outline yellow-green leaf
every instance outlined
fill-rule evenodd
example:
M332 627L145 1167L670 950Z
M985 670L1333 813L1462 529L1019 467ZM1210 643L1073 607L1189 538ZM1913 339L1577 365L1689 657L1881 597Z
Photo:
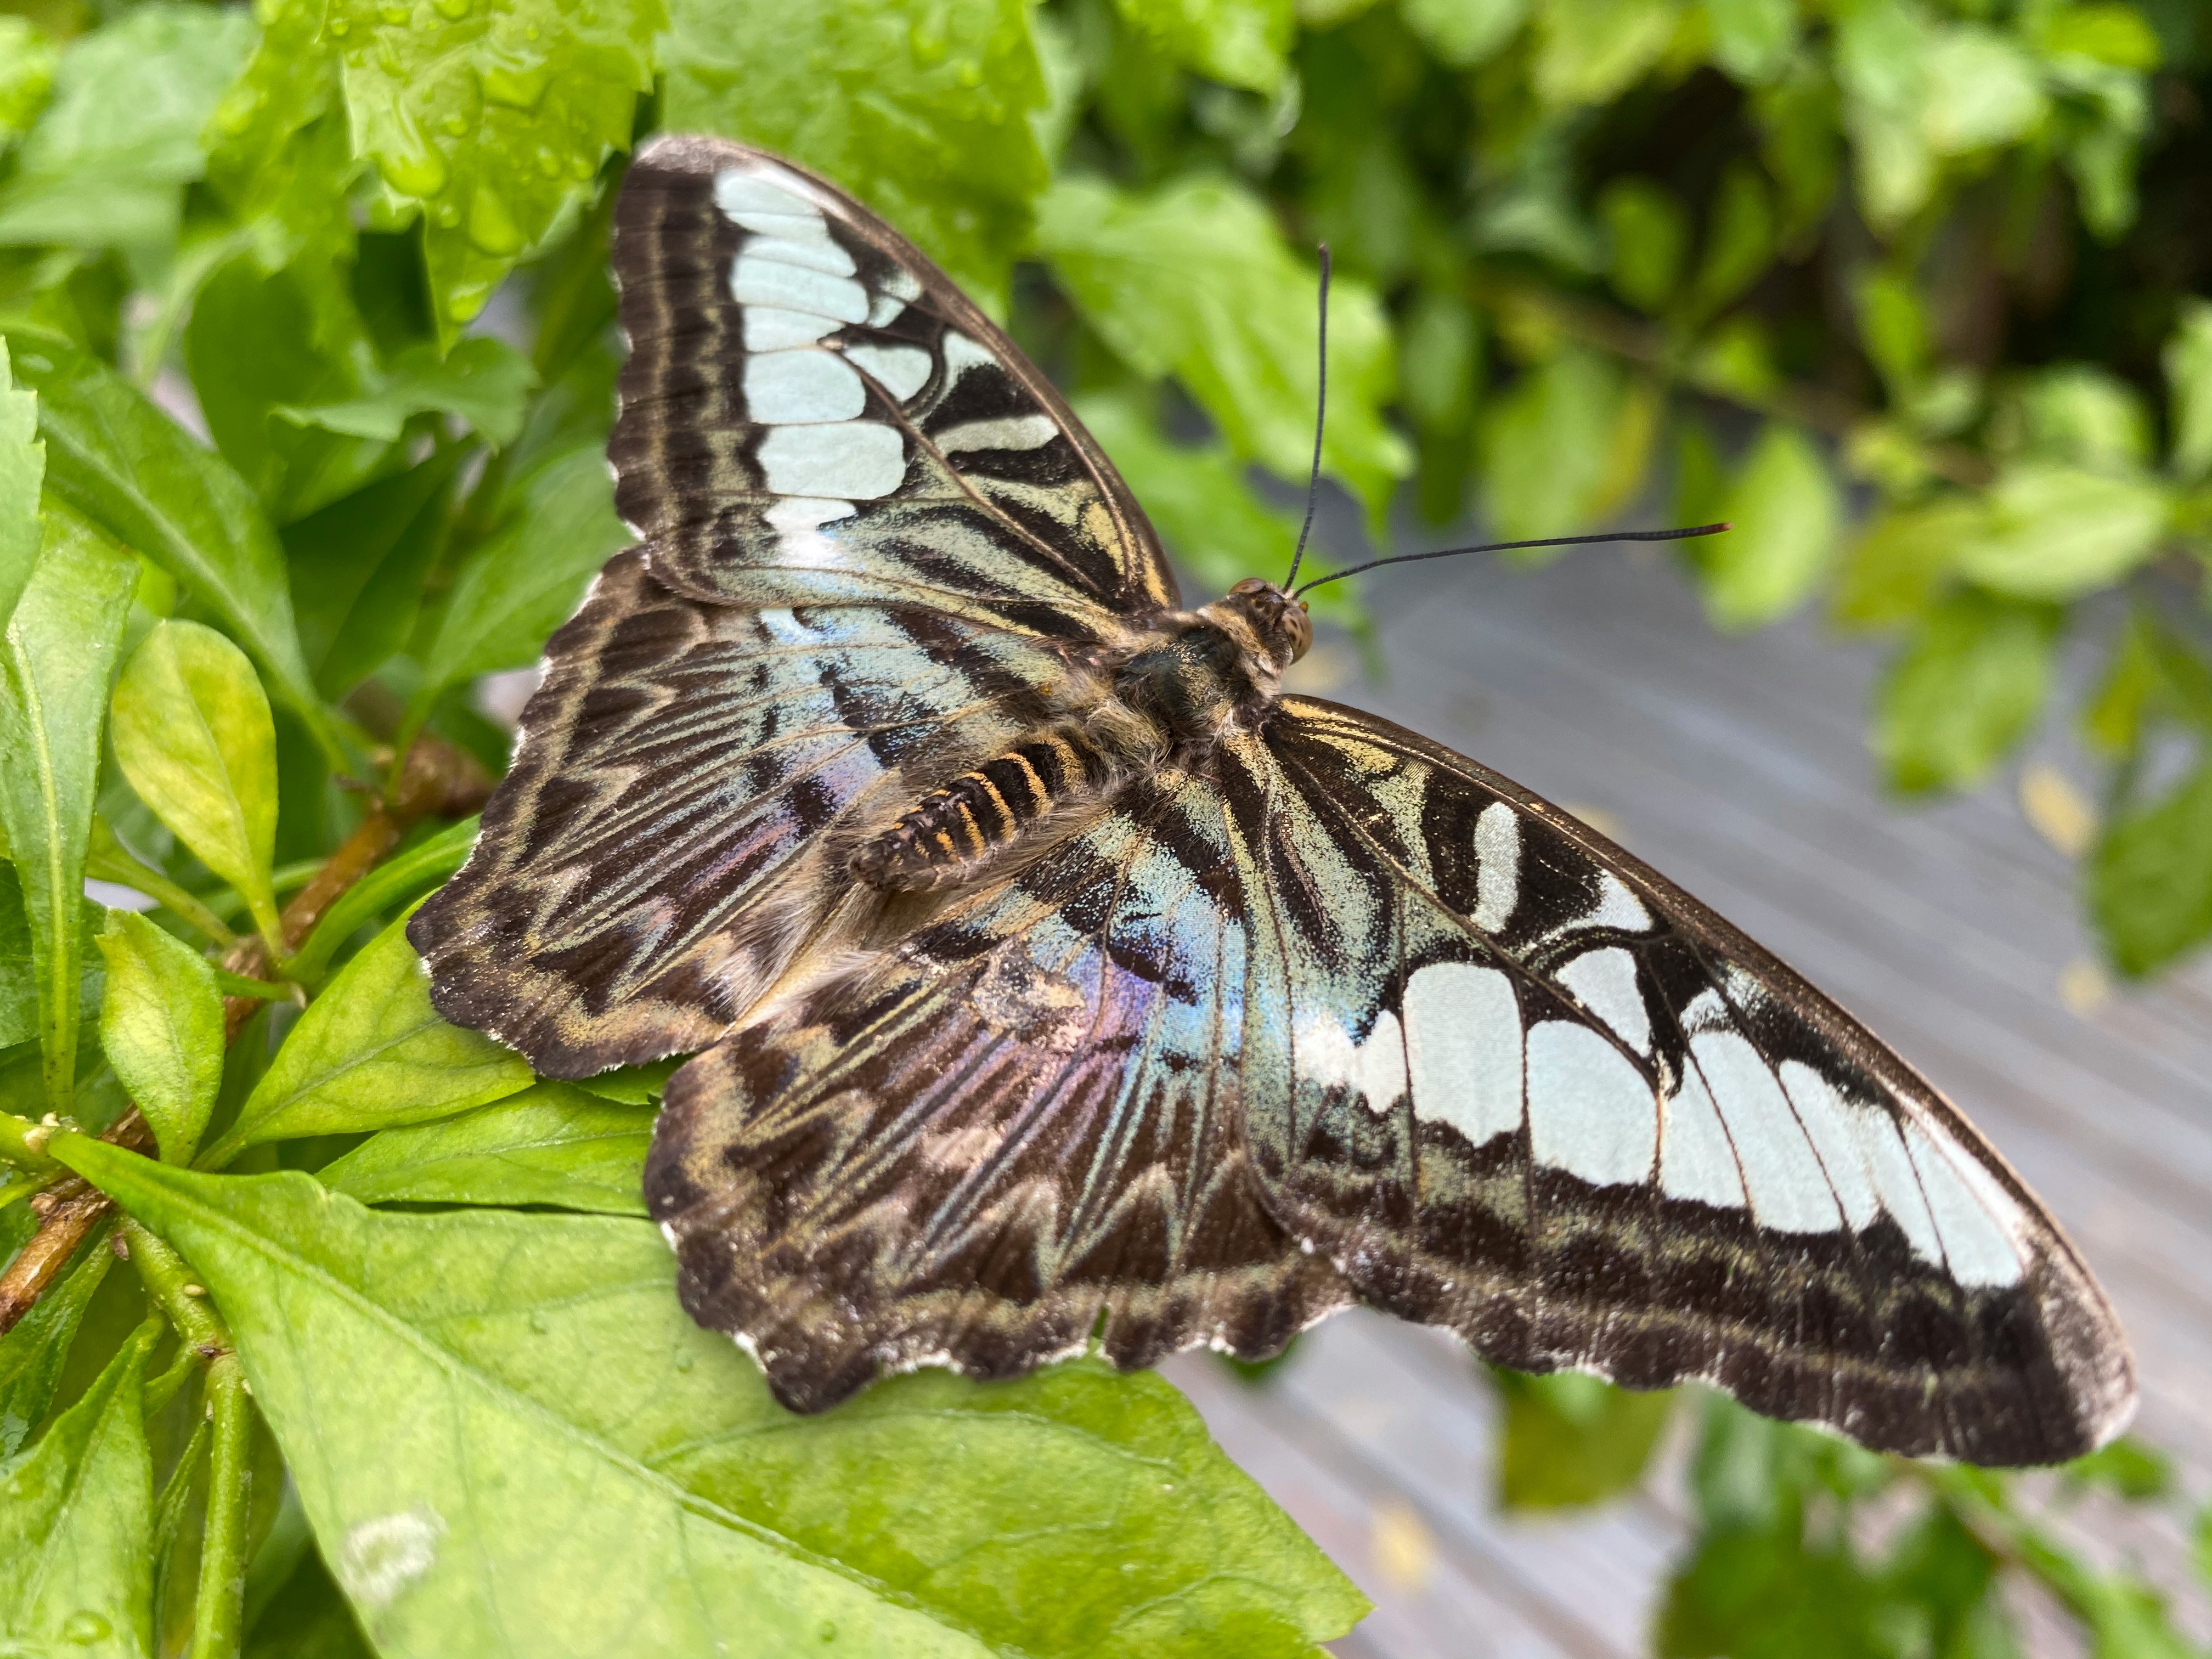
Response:
M277 805L275 735L269 704L248 659L214 629L191 622L158 623L131 659L114 692L112 741L118 762L139 799L215 873L244 896L258 927L273 945L277 939L277 916L270 877Z
M222 1082L224 1054L224 1014L213 969L204 957L138 914L112 910L97 943L107 966L100 1016L102 1050L122 1085L154 1130L163 1158L173 1164L188 1162L206 1125Z
M2170 521L2171 502L2167 491L2154 481L2118 477L2069 465L2033 462L2018 465L2002 476L1990 495L1990 513L1981 533L1960 548L1958 564L1965 575L1995 591L2023 599L2060 600L2073 599L2118 580L2153 555Z
M404 917L362 950L309 1006L230 1127L198 1161L217 1168L252 1145L298 1136L368 1130L447 1116L516 1092L533 1081L522 1059L483 1036L447 1024L433 1010L422 962L407 941Z
M1723 518L1735 526L1729 532L1687 544L1701 575L1708 611L1717 626L1730 629L1752 628L1784 615L1805 599L1824 574L1834 552L1842 516L1841 494L1825 459L1809 438L1796 427L1773 422L1763 433L1723 496Z
M45 468L45 446L37 440L36 396L13 387L9 366L7 341L0 337L0 630L5 627L36 563L40 543L40 495Z

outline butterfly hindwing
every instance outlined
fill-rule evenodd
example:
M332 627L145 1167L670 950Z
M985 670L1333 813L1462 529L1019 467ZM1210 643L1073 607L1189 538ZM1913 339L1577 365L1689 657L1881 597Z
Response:
M615 261L630 355L622 374L622 411L611 443L620 512L649 544L649 562L668 585L709 599L769 604L869 600L928 606L1057 638L1112 635L1121 617L1174 605L1176 588L1149 526L1111 467L1052 387L981 313L903 238L834 188L769 156L721 140L679 137L649 143L632 163L616 216Z
M2096 1444L2133 1395L2118 1322L2073 1249L1996 1153L1933 1090L1848 1016L1743 936L1587 828L1474 763L1356 710L1286 697L1260 738L1227 745L1223 775L1255 939L1243 1068L1246 1127L1271 1209L1287 1231L1331 1255L1365 1298L1404 1316L1451 1327L1498 1363L1527 1369L1593 1368L1640 1388L1708 1379L1770 1415L1826 1423L1881 1448L2004 1462L2048 1461Z
M986 1376L1011 1375L1097 1341L1117 1364L1141 1366L1199 1341L1260 1358L1352 1295L1328 1260L1297 1249L1266 1212L1245 1162L1237 1090L1245 935L1217 792L1204 781L1170 771L1134 783L1113 808L1007 884L969 897L857 974L836 976L691 1062L673 1079L646 1178L648 1203L677 1245L685 1303L704 1324L735 1334L760 1359L781 1399L803 1410L832 1404L882 1372L940 1363Z

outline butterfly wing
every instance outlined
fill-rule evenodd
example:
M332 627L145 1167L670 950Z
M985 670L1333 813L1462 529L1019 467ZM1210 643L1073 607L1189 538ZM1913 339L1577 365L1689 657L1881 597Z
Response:
M1174 605L1176 587L1151 529L1116 474L1051 386L991 322L901 235L830 185L766 155L723 140L678 136L648 143L631 166L616 214L615 262L630 353L622 374L622 410L610 447L622 514L648 543L651 568L669 586L708 599L775 605L826 601L916 604L1056 637L1111 637L1121 617Z
M647 145L630 167L615 219L622 323L632 343L611 446L619 507L644 541L611 562L579 615L549 642L544 683L525 711L518 752L468 865L411 923L441 1012L517 1046L546 1073L568 1077L702 1046L728 1027L826 923L854 838L1031 727L1090 647L1122 638L1133 617L1175 603L1175 588L1149 527L1088 435L1021 354L904 240L830 185L749 149L719 140L671 137Z
M1169 769L1131 783L1110 809L1012 880L974 894L856 972L835 974L690 1062L672 1079L647 1170L647 1200L677 1247L684 1303L702 1324L732 1334L758 1358L781 1400L801 1411L830 1406L884 1371L933 1364L1002 1377L1082 1350L1094 1334L1115 1364L1140 1366L1200 1340L1253 1358L1275 1352L1303 1326L1352 1298L1328 1260L1297 1249L1265 1211L1246 1163L1237 1092L1246 939L1219 793L1205 781Z
M2055 1462L2115 1433L2133 1403L2132 1365L2115 1316L2069 1241L1998 1155L1936 1091L1848 1015L1729 925L1574 819L1465 758L1357 710L1288 697L1261 735L1229 744L1220 775L1250 915L1242 1103L1254 1167L1276 1219L1330 1257L1369 1303L1457 1331L1488 1358L1517 1369L1590 1368L1638 1388L1705 1379L1768 1415L1825 1423L1878 1448L2001 1464Z

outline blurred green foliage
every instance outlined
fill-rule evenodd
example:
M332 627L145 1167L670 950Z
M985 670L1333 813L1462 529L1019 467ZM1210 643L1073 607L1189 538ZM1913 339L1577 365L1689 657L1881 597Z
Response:
M33 1232L28 1199L76 1167L128 1197L129 1272L95 1235L0 1348L0 1537L40 1570L0 1584L0 1643L112 1654L435 1652L459 1621L530 1652L595 1640L577 1611L621 1612L639 1651L775 1617L789 1639L870 1651L1308 1655L1360 1612L1352 1588L1220 1455L1172 1389L1079 1364L1001 1388L911 1377L830 1419L793 1425L739 1358L681 1320L635 1198L656 1066L554 1085L432 1013L398 921L466 852L473 821L420 823L302 939L276 914L348 836L416 732L501 770L508 738L474 702L483 675L529 664L622 535L602 459L620 349L606 266L609 204L629 148L656 127L729 133L823 170L916 238L1050 368L1127 476L1198 586L1281 569L1311 441L1317 240L1335 251L1324 467L1379 539L1463 523L1523 538L1674 514L1738 526L1682 554L1717 627L1752 628L1808 606L1896 641L1871 717L1871 751L1901 793L1971 787L2053 718L2072 718L2109 779L2085 887L2115 963L2149 975L2212 939L2212 210L2205 155L2212 27L2197 0L33 0L0 18L0 1257ZM1618 1499L1647 1480L1688 1414L1690 1532L1654 1637L1666 1655L1998 1656L2013 1650L2007 1586L2040 1583L2102 1656L2185 1654L2154 1591L2054 1541L2069 1505L2179 1504L2160 1460L2129 1442L2038 1482L1885 1462L1815 1434L1575 1376L1500 1376L1499 1504L1547 1510ZM87 1143L130 1097L146 1110L163 1164ZM579 1540L623 1558L619 1603L560 1553ZM128 919L82 900L85 876L137 889L156 908ZM2079 708L2054 711L2069 648L2097 665ZM448 1496L433 1526L392 1497L410 1481ZM1357 595L1336 586L1325 612L1359 628Z

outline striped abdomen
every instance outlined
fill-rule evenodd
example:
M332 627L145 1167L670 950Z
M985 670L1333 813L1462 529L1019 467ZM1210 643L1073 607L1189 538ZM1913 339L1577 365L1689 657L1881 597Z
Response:
M1079 732L1053 732L1022 744L927 794L889 829L854 852L849 866L863 881L886 890L906 890L947 885L972 879L986 864L1022 840L1026 831L1057 809L1091 797L1105 783L1112 768L1094 745Z

